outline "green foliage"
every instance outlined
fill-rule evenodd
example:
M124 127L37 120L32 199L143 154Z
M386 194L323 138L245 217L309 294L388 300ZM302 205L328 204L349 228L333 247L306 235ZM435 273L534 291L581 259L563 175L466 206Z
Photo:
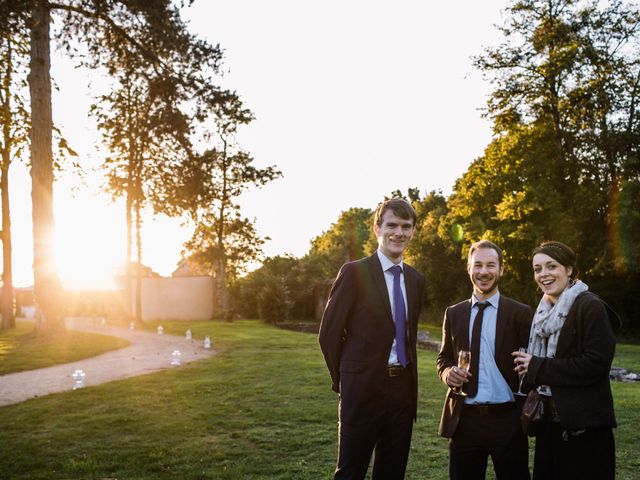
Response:
M495 87L488 103L487 114L494 122L495 137L483 153L455 183L452 195L447 199L433 191L421 199L417 189L409 189L408 196L418 213L417 232L407 251L406 260L427 276L425 303L429 318L437 318L445 306L468 295L469 287L465 266L469 244L484 237L499 244L505 252L506 273L502 283L503 292L535 306L539 298L531 275L531 250L543 240L558 239L575 248L581 261L585 280L633 324L640 312L640 304L622 300L639 297L637 241L640 236L637 208L640 122L636 112L640 75L638 9L614 1L606 5L560 0L551 1L527 0L510 2L503 28L505 42L476 58L476 65L487 75ZM324 246L346 236L341 232L333 238L326 234L316 241ZM376 246L371 235L367 245L369 252ZM407 198L399 189L392 196ZM340 263L337 257L331 265Z
M497 47L488 49L476 59L476 65L487 74L495 87L488 103L487 114L494 122L495 138L485 151L457 181L449 201L448 225L462 225L466 244L484 237L494 241L504 248L507 272L504 282L506 293L531 303L537 302L530 271L530 251L542 240L559 239L577 250L586 282L596 285L616 284L638 265L628 247L638 232L636 215L629 207L631 202L637 202L638 152L640 145L640 125L635 106L640 93L639 82L640 10L617 1L607 3L589 2L524 0L510 3L502 31L505 41ZM614 293L607 299L618 309L623 309L623 298ZM627 291L638 297L640 286L636 280ZM631 312L633 320L640 311L637 301Z
M191 100L195 92L209 96L216 91L208 74L216 71L221 57L221 49L193 37L180 17L179 6L167 1L146 2L134 1L112 2L104 0L75 0L63 3L43 1L32 2L3 1L0 13L24 13L30 17L31 38L29 83L31 98L31 171L33 187L32 202L34 233L34 290L37 303L44 315L40 317L53 327L62 328L59 299L60 285L52 262L53 216L53 171L55 163L52 153L51 139L55 130L51 121L50 28L52 21L59 26L55 33L58 45L64 48L65 52L90 68L100 68L112 78L116 77L127 87L125 79L129 78L136 89L142 86L142 115L147 111L148 101L158 100L152 89L163 90L162 98L173 95L171 103L175 107L181 100ZM128 225L131 225L131 209L136 208L138 230L144 179L135 177L135 172L126 172L127 191L136 195L134 204L132 199L127 202ZM129 140L125 151L132 156L134 166L138 166L140 158ZM128 104L125 115L141 105L133 101ZM138 237L138 262L141 256L141 244ZM141 135L140 130L129 133ZM130 128L132 122L124 122ZM154 129L156 134L162 129Z
M272 323L292 318L299 319L310 319L318 316L323 308L331 283L344 263L361 258L368 253L368 243L373 235L372 226L372 210L362 208L353 208L341 213L337 221L326 231L312 240L309 253L301 258L275 256L265 260L260 268L237 280L231 290L236 310L246 317L256 317Z
M192 237L185 244L183 253L190 252L188 259L194 266L197 272L201 274L211 275L215 273L221 260L226 259L227 272L231 278L235 278L240 274L246 271L247 264L258 260L262 254L262 249L265 239L259 236L253 222L246 218L242 218L236 211L233 218L227 218L223 224L221 238L223 238L224 248L219 247L217 224L205 223L205 219L197 224Z
M116 87L107 93L98 97L98 101L92 108L92 113L98 118L98 127L103 133L104 141L110 153L103 166L106 171L108 183L108 189L114 197L127 196L128 204L146 206L162 186L162 182L167 181L168 172L177 171L177 162L180 157L189 154L187 136L189 132L189 120L174 102L174 96L162 88L157 88L154 84L158 80L145 78L145 72L126 69L119 74Z
M476 160L457 182L448 203L449 209L445 223L460 225L463 231L464 247L461 251L461 258L465 260L470 243L485 238L497 243L504 250L506 271L503 282L505 293L515 296L525 301L534 301L535 292L530 272L530 252L537 243L547 238L563 238L565 242L571 244L571 236L576 234L572 217L567 217L564 208L560 204L564 201L563 192L553 188L544 162L538 160L538 155L542 155L550 137L534 127L521 127L518 131L496 138L487 148L484 156Z
M447 201L442 194L432 191L422 199L414 199L412 203L418 217L414 237L408 247L405 258L408 263L425 275L427 281L425 285L425 315L432 321L441 320L441 314L446 306L456 301L468 291L468 284L466 277L465 263L460 259L460 246L454 237L449 234L452 229L442 226L447 217L448 210Z
M365 208L352 208L341 213L337 221L326 231L312 240L309 255L315 256L323 262L323 272L326 277L333 278L344 263L362 258L368 253L367 244L371 237L376 238L372 231L373 217L373 210Z
M237 145L234 140L237 129L253 120L253 116L236 95L227 92L219 98L211 99L199 114L212 117L215 134L208 133L207 140L215 141L215 146L199 155L192 155L182 161L179 169L180 175L173 179L168 196L172 200L165 205L164 212L171 214L186 214L197 225L193 236L185 245L184 254L206 271L214 272L225 281L245 271L247 265L261 256L264 239L259 236L253 222L241 216L238 197L249 188L261 187L283 175L275 166L259 168L254 164L254 159Z
M640 274L640 250L637 245L640 238L640 211L637 206L640 198L640 179L633 179L625 182L620 186L617 198L612 199L612 203L614 222L612 226L610 240L613 244L615 266L618 271L631 273Z
M285 257L277 256L266 259L261 267L235 283L232 288L232 293L237 312L246 318L259 318L271 323L276 323L281 320L285 321L289 320L292 309L296 302L296 298L304 294L304 288L299 285L297 276L300 261L292 257Z
M110 153L103 165L107 178L107 189L114 198L124 196L126 200L127 244L127 265L131 264L134 231L138 263L142 262L142 244L141 231L143 210L152 207L155 213L166 213L175 203L171 194L185 157L192 156L191 135L194 124L199 118L197 110L206 102L221 102L224 95L214 86L213 77L218 71L222 50L192 36L182 21L177 6L167 3L152 5L131 5L117 12L106 5L94 12L95 4L65 11L68 19L62 31L62 38L71 53L86 66L106 70L113 79L110 91L98 96L92 110ZM69 39L77 35L96 35L97 39L87 43L84 56ZM136 293L136 318L141 321L141 300L138 286ZM132 270L127 269L127 296L131 296ZM90 22L86 17L96 17L98 21Z
M24 96L27 85L27 79L29 49L27 25L27 12L18 8L18 3L13 7L17 9L11 12L11 6L3 3L0 12L0 128L2 132L0 138L0 150L4 164L23 157L23 153L27 145L29 124L28 100Z

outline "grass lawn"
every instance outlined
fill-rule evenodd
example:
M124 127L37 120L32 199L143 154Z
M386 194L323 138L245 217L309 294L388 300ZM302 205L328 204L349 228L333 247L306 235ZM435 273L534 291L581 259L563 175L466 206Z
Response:
M89 479L93 478L144 479L330 479L335 462L337 427L337 397L330 389L330 381L314 335L277 329L255 321L239 321L234 323L208 322L188 324L197 339L211 334L218 356L169 370L89 388L52 395L0 409L0 479ZM437 426L445 390L435 375L435 352L420 351L420 393L419 416L414 432L407 479L447 479L447 442L436 435ZM640 385L615 383L614 388L619 426L616 431L619 479L636 479L640 466L634 447L640 440L640 432L635 426L640 418ZM163 323L166 332L182 335L187 327L185 323ZM638 357L640 347L633 346L624 354Z
M436 341L441 341L442 333L442 324L424 323L420 323L418 326L418 331L425 331L429 333L429 339Z
M73 331L65 331L57 332L49 337L37 336L33 334L33 323L19 320L15 329L7 330L0 330L0 375L16 372L46 367L75 361L127 346L129 342L123 339L103 335Z

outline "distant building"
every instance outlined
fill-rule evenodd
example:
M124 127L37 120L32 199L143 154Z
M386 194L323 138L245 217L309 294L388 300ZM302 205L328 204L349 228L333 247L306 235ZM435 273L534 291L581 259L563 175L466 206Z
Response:
M202 276L210 276L208 272L204 271L202 267L197 263L190 258L182 258L178 264L178 266L175 271L170 275L173 277L179 277Z

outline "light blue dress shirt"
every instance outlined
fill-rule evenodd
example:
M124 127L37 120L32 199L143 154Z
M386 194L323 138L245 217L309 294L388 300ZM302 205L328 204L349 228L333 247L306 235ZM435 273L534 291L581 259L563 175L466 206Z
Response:
M378 249L377 254L381 264L387 289L389 299L391 306L393 318L395 319L393 291L393 282L394 278L393 273L388 270L395 265L396 265ZM404 300L405 310L408 305L404 277L404 266L402 260L398 265L401 267L402 271L400 278L400 285ZM396 340L394 338L388 362L389 365L399 365L397 354ZM407 314L405 318L408 318L408 312L404 312Z
M490 304L484 311L481 334L479 367L478 388L476 396L464 398L466 404L503 403L514 401L514 396L508 384L500 372L495 361L495 346L498 305L501 293L497 292L486 301ZM478 311L476 305L478 301L473 294L471 300L472 304L469 327L469 345L471 342L474 322Z

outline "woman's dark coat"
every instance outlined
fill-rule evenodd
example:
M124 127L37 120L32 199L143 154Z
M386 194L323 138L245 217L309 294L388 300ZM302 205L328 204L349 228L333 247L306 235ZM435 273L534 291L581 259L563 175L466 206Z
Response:
M554 404L560 418L560 423L563 430L578 430L587 428L608 427L616 427L612 395L609 380L609 374L615 351L616 340L613 332L619 327L619 317L598 296L590 292L584 292L577 297L568 314L559 336L555 358L532 357L528 369L527 380L536 385L549 385L552 390Z

